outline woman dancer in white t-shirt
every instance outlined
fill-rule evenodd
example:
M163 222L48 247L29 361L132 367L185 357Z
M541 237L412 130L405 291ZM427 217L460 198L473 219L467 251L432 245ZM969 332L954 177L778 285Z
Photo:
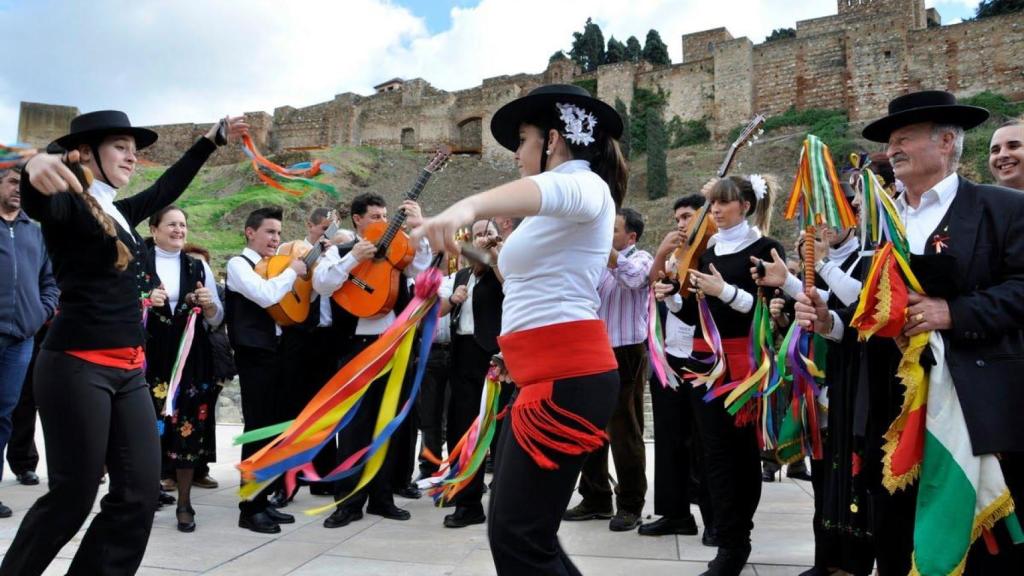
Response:
M500 216L527 217L506 241L499 257L499 269L504 278L503 330L499 341L508 375L519 388L509 414L512 426L505 426L498 444L488 534L498 574L579 574L555 537L586 454L606 441L603 430L614 408L619 386L616 363L604 325L598 318L597 282L609 259L616 208L626 191L627 168L617 143L623 124L615 110L575 85L551 85L538 88L501 108L492 118L491 133L501 145L516 152L516 161L523 178L459 201L437 216L426 220L414 235L427 237L433 246L459 251L454 239L456 230L478 219Z

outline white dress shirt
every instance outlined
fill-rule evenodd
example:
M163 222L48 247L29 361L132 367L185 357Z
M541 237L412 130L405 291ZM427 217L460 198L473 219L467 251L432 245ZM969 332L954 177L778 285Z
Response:
M942 180L921 196L918 208L911 207L906 200L907 194L903 194L895 201L905 228L911 253L922 255L932 235L948 211L956 195L959 184L958 174L953 173Z
M134 237L131 233L132 229L124 216L116 207L114 203L117 194L117 190L102 181L95 179L88 189L89 194L96 199L102 210L123 228L129 235Z
M329 297L320 297L319 302L319 316L318 327L329 327L332 325L333 321ZM309 243L307 239L303 238L297 242L299 242L308 249L312 249L313 245ZM317 266L324 260L324 253L321 253L320 257L315 265Z
M695 327L685 323L674 314L682 308L683 301L681 295L677 293L665 299L665 303L669 310L664 327L665 347L665 353L676 358L689 358L692 353Z
M256 264L262 259L259 254L246 246L241 256L233 257L228 261L226 287L231 290L240 294L263 308L268 308L280 302L287 293L291 291L297 275L293 269L287 268L279 275L270 279L264 279L257 274L245 258ZM281 332L280 327L276 325L276 332L279 336Z

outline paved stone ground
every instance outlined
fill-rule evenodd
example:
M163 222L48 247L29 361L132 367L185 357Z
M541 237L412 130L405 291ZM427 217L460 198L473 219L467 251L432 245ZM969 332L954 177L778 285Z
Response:
M240 426L222 425L218 429L219 460L212 472L222 485L218 490L195 489L193 497L198 527L196 533L184 534L176 531L173 505L157 513L150 542L139 574L153 576L187 575L345 575L482 576L495 574L483 525L453 530L440 525L445 511L433 508L428 499L395 501L412 512L413 518L406 522L388 521L372 515L341 529L323 529L322 518L301 514L302 509L327 502L302 490L287 511L298 515L296 524L283 526L280 535L260 535L237 528L236 477L232 465L238 457L238 448L230 445L231 438L240 431ZM685 576L701 574L714 551L701 545L698 537L642 537L634 533L611 533L603 520L579 523L563 523L560 534L561 542L585 575L623 575L632 571L647 576ZM813 560L811 521L813 504L809 483L787 480L766 485L756 517L751 562L743 574L761 576L789 576L801 573ZM39 471L44 483L37 487L18 486L8 468L0 485L0 500L15 510L13 518L0 520L0 551L6 552L28 507L45 491L45 464ZM63 575L82 537L82 531L64 548L46 574ZM649 497L644 515L653 513L653 502ZM652 446L648 444L648 466L651 471Z

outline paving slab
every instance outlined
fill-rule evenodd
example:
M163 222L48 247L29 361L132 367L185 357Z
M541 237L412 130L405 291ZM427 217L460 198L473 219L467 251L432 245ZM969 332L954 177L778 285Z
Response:
M177 531L173 505L157 511L150 541L138 574L152 576L214 575L219 576L415 575L490 576L495 574L484 525L449 530L442 526L443 517L454 510L437 508L429 499L409 500L396 497L396 504L412 512L412 519L403 523L369 515L343 528L327 529L321 525L327 514L306 515L302 511L330 503L330 498L313 496L304 488L284 511L296 516L295 524L283 525L281 534L263 535L239 529L237 499L238 476L233 467L240 450L230 442L241 430L241 426L219 425L218 430L218 461L210 466L221 487L214 490L194 488L192 496L197 522L197 531L188 535ZM634 532L612 533L606 521L563 522L559 535L563 545L583 573L589 576L619 575L633 572L651 576L685 576L701 574L716 551L701 545L699 536L643 537ZM812 500L810 483L785 479L763 485L761 505L756 513L752 556L743 576L796 576L813 562ZM43 483L33 487L19 486L8 469L0 486L0 501L12 507L15 516L0 521L0 556L6 552L28 507L46 491L45 453L39 471ZM83 535L86 526L63 548L45 575L64 575ZM647 444L647 479L653 479L653 444ZM653 491L649 490L642 516L653 519ZM37 428L37 446L44 452L41 428ZM693 507L699 526L703 529L697 506ZM573 495L572 504L579 503L579 495ZM106 492L106 485L101 485L99 497ZM98 512L98 497L92 512Z

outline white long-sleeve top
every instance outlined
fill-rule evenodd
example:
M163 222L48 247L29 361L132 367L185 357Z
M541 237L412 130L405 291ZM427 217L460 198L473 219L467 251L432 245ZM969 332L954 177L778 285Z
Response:
M156 273L167 294L169 304L172 311L176 309L183 293L188 294L195 287L184 287L184 293L180 285L181 269L180 251L170 252L154 246ZM204 286L211 291L213 302L216 307L216 314L211 318L204 318L211 329L217 326L223 321L224 309L218 295L215 278L211 269L205 261L200 260L204 270L205 276Z
M235 256L228 261L227 268L227 288L240 294L263 308L267 308L276 304L291 290L297 275L293 269L289 268L285 270L279 275L270 279L264 279L257 274L246 258L252 262L257 263L262 259L258 253L247 247L243 251L241 256ZM279 325L276 332L280 335Z
M313 275L313 289L323 297L328 298L336 292L349 277L350 273L359 263L350 252L343 257L340 256L337 246L331 246L322 257ZM378 335L384 332L396 318L394 310L380 316L359 319L355 331L355 335ZM413 278L429 266L432 256L431 248L427 240L423 239L418 246L413 261L402 271L409 280Z
M541 205L538 215L525 218L518 228L507 238L498 260L499 270L503 277L504 300L502 322L502 334L570 321L596 319L600 303L597 287L611 250L616 209L607 184L591 170L588 161L572 160L531 178L541 191Z

